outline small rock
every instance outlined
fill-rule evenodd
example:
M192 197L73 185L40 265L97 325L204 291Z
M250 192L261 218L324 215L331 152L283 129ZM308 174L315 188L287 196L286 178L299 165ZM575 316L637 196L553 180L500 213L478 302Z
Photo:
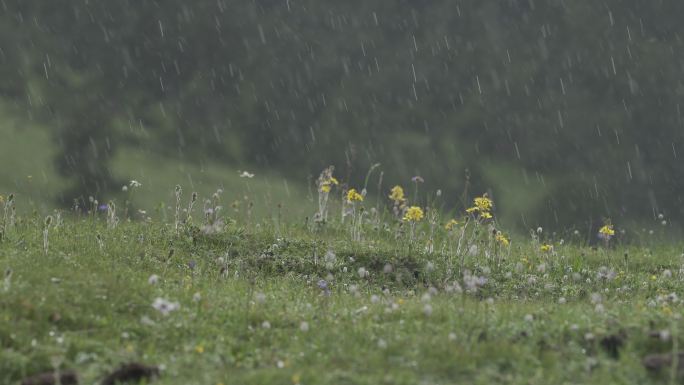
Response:
M668 353L662 354L652 354L648 355L644 358L642 362L645 368L651 372L654 373L660 372L662 370L670 370L672 363L672 354ZM678 370L678 374L681 376L684 372L684 352L680 352L678 356L678 363L679 361Z

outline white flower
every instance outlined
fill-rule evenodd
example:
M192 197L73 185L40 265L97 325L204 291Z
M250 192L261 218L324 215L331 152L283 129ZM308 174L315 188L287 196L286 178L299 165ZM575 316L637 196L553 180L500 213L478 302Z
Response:
M435 266L433 262L429 261L427 263L425 268L428 273L433 271L435 270Z
M157 284L159 280L159 276L155 274L152 274L148 279L148 283L152 285L153 285Z
M271 327L271 325L269 321L264 321L261 326L262 326L262 328L266 329L270 329Z
M255 301L260 304L261 304L265 303L266 299L266 295L264 293L258 292L255 295Z
M129 184L131 188L137 188L142 186L143 185L139 182L135 180L131 180Z
M360 267L358 270L358 274L360 278L365 278L369 276L369 272L363 267Z
M383 339L379 339L377 344L380 349L386 349L387 347L387 342Z
M193 301L195 302L199 302L201 299L201 294L200 292L196 292L193 296Z
M128 187L129 186L126 185L122 186L122 190L123 192L127 192L128 191Z
M448 334L448 340L453 342L454 341L458 338L457 337L456 333L452 332Z
M527 314L524 316L524 320L527 322L532 322L534 319L533 315L529 314Z
M167 316L172 312L180 309L180 304L177 302L171 302L165 299L158 297L153 301L152 307L162 313L162 315Z
M240 178L248 178L250 179L254 177L256 175L247 171L238 171Z
M308 322L302 321L300 324L300 330L303 332L305 332L309 331L309 326Z

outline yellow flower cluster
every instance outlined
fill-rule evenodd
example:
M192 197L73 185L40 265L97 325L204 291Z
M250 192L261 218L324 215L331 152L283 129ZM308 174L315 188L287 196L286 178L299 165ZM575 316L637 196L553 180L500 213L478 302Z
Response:
M495 238L496 241L503 246L508 246L510 245L510 241L503 233L499 231L496 235Z
M486 193L479 197L474 198L474 206L467 209L466 210L467 213L470 214L478 213L481 220L482 219L489 219L493 218L491 211L493 207L493 201L488 197Z
M347 196L346 198L349 203L354 203L352 202L358 201L360 202L364 200L364 198L361 194L357 192L357 190L352 188L347 192Z
M543 252L545 253L553 251L553 246L549 244L542 244L540 248L541 252Z
M492 211L491 210L493 206L493 202L492 200L488 198L487 194L484 194L483 196L475 198L474 201L475 207L477 207L479 211L484 212Z
M610 224L605 224L599 231L599 233L606 237L611 237L615 235L615 232L613 226Z
M332 186L340 184L339 183L339 182L336 178L332 177L328 178L330 179L323 180L320 184L319 189L321 192L328 193L331 191Z
M394 203L396 206L403 204L406 200L404 191L402 187L397 185L391 189L391 191L389 197Z
M423 210L419 207L415 206L410 206L412 207L409 207L405 214L403 218L404 221L417 222L423 219L424 218L424 214Z
M458 220L452 219L445 224L445 229L448 231L452 230L452 229L460 223L457 221Z

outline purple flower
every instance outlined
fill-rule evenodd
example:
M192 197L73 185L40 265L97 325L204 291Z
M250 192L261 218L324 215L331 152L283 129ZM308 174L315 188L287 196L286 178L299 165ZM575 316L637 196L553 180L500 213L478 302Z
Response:
M420 176L415 176L411 178L412 182L419 183L424 183L424 179Z
M320 280L319 280L317 285L319 289L321 289L324 295L326 296L330 296L331 292L328 285L328 282L322 279Z
M98 206L98 210L101 211L107 211L108 209L108 205L106 204L101 204Z

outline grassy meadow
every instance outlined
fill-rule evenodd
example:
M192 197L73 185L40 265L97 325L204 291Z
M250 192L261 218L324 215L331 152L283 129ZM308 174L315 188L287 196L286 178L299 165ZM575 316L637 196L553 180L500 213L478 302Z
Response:
M190 192L172 190L159 198L166 203L143 214L120 203L85 211L54 213L49 216L13 208L22 204L4 193L0 209L0 267L4 273L0 298L0 383L16 384L33 375L46 372L73 373L83 385L100 383L123 364L138 363L151 366L159 374L141 381L168 384L574 384L680 383L679 351L682 329L682 248L654 240L636 247L620 243L619 229L607 224L601 242L588 244L578 236L562 239L538 229L527 236L511 236L497 226L495 205L484 195L454 220L431 207L411 206L401 190L378 202L348 191L341 200L336 179L324 172L313 188L317 203L309 202L309 215L297 220L278 215L251 216L248 205L233 206L220 195L199 195L195 203ZM127 191L141 196L145 184ZM257 177L240 182L259 186Z

